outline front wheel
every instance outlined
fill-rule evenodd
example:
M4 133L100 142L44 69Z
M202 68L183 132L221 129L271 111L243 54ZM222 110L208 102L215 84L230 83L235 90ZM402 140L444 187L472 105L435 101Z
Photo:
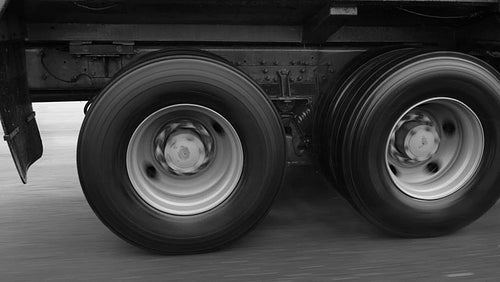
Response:
M136 245L163 253L190 253L214 250L240 237L255 226L268 211L280 187L285 165L285 150L283 128L279 116L261 89L243 73L215 56L201 52L189 51L184 52L168 51L149 55L126 69L107 86L93 104L86 116L80 135L78 150L78 169L83 190L89 203L102 221L119 236Z

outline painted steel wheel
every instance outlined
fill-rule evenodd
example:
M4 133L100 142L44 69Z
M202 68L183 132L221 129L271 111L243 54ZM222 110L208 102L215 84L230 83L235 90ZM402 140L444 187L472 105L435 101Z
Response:
M134 189L143 200L153 207L165 213L176 215L194 215L209 211L228 199L235 189L242 175L244 160L244 155L241 141L236 131L228 120L216 112L206 107L194 104L177 104L160 109L146 118L136 129L131 137L127 151L127 171L131 182Z
M173 254L203 252L216 249L235 240L253 228L267 213L280 187L285 165L285 140L280 117L261 89L243 73L212 54L195 51L162 51L144 56L120 73L100 94L87 113L80 135L78 147L78 169L83 190L90 205L102 221L113 231L128 242L157 252Z
M497 200L500 194L500 145L500 76L497 71L481 60L467 55L453 52L407 51L388 52L371 60L357 71L352 82L339 90L336 109L331 111L326 133L329 150L329 167L338 179L344 183L351 201L358 211L370 221L384 230L396 235L418 237L443 235L456 230L472 222L488 210Z
M444 198L462 189L469 180L473 178L477 171L484 152L484 132L480 120L471 108L456 99L441 97L436 97L421 102L413 106L395 123L388 140L386 151L386 164L393 182L405 194L419 200L436 200Z

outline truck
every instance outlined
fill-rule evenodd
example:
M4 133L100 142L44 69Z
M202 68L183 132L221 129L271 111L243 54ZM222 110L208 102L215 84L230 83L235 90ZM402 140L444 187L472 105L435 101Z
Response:
M88 101L77 147L77 164L80 183L88 203L100 220L116 235L137 246L167 255L215 251L250 232L269 210L280 189L286 165L312 164L318 167L333 186L364 218L392 237L429 237L449 234L473 222L494 205L500 195L500 8L498 0L127 0L1 0L0 5L0 115L7 142L21 179L26 184L28 168L42 156L43 148L32 102Z

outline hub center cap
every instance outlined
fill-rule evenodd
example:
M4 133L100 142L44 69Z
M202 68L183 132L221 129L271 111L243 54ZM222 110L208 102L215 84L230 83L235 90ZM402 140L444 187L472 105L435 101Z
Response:
M169 172L178 175L193 175L200 171L208 165L214 156L214 141L210 134L204 126L195 121L182 120L168 124L155 138L155 157L161 166Z
M179 158L182 160L187 160L189 158L190 154L190 152L188 148L183 146L183 148L182 146L179 152Z
M401 124L395 135L394 145L399 153L400 161L413 164L429 160L435 155L438 150L440 142L440 137L431 119L423 115L415 115L412 119Z
M405 139L405 151L406 155L412 159L419 161L424 161L432 157L436 152L439 146L439 137L436 131L433 127L426 125L419 125L410 130Z
M197 171L206 160L205 146L199 137L194 132L190 132L190 130L180 130L172 134L167 140L165 148L165 159L169 168L179 173L193 173Z

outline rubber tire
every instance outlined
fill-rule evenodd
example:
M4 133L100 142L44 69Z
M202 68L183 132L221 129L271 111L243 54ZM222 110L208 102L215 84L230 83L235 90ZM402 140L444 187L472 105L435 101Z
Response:
M405 47L389 46L387 47L374 49L366 52L357 57L342 73L338 82L331 86L329 92L322 95L316 105L316 113L314 121L314 126L313 137L320 166L327 179L331 182L340 195L350 202L351 200L342 174L335 173L340 170L340 165L337 159L338 155L333 148L335 140L331 138L332 133L336 133L340 123L345 121L345 112L341 111L349 106L345 105L353 101L350 92L366 82L362 78L375 72L374 66L394 59L399 56L407 56L412 53L421 52L413 48Z
M191 50L184 52L176 50L150 54L133 63L114 78L93 103L86 116L79 137L77 159L80 182L88 202L101 221L120 237L135 245L161 253L172 254L198 253L215 250L237 239L252 229L267 213L280 188L286 161L284 130L280 118L272 104L260 87L241 71L212 55ZM178 216L161 212L150 206L140 198L133 188L128 176L125 159L128 143L134 131L143 120L155 111L168 106L182 103L192 103L211 108L226 118L236 130L242 143L244 154L243 173L235 190L228 199L210 211L190 216Z
M500 74L485 62L468 55L452 52L426 52L419 54L414 51L387 53L368 63L358 72L357 85L341 89L344 100L330 118L337 121L329 126L331 134L329 140L331 146L330 163L338 178L345 182L352 203L363 216L383 230L395 235L407 237L426 237L444 235L462 228L481 216L496 202L500 195L500 145L500 88ZM427 201L415 199L401 192L392 181L385 163L385 151L387 139L395 123L406 110L419 102L430 98L443 96L456 99L468 105L478 116L482 124L485 136L485 146L482 160L475 176L462 188L453 194L439 200Z

